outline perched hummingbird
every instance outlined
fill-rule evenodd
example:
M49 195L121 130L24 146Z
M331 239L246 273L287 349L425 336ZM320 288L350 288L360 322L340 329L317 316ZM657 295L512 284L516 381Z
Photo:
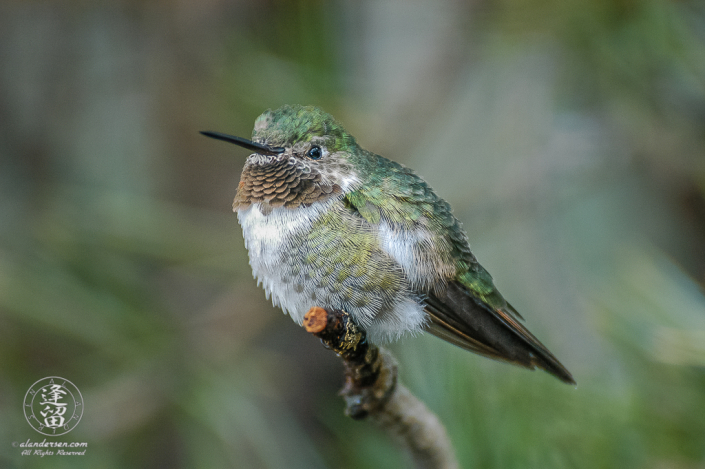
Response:
M294 105L267 111L257 118L251 140L214 132L201 132L207 136L233 143L254 152L246 160L233 205L242 229L253 273L272 300L301 325L306 312L313 306L341 309L349 313L371 342L380 343L423 330L470 351L532 369L540 367L567 383L576 383L570 373L545 346L518 321L522 318L497 290L489 273L479 264L470 249L467 236L448 205L411 169L361 148L356 141L332 116L315 107Z

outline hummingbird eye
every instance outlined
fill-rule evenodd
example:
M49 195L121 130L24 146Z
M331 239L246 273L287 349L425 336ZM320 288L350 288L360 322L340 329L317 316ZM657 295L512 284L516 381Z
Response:
M323 153L320 147L316 145L314 145L306 152L306 156L314 160L317 160L321 158Z

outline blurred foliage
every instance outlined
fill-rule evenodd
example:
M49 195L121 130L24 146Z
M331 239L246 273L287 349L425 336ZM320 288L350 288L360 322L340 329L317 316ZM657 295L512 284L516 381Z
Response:
M532 329L573 372L580 386L575 390L542 373L531 373L470 355L431 337L408 338L393 346L402 366L402 379L445 421L464 467L692 468L705 466L705 148L705 8L701 2L653 0L489 1L299 1L291 2L4 2L0 11L0 467L341 467L406 467L410 462L376 427L344 418L336 391L342 377L338 360L269 304L251 276L239 228L230 208L244 154L198 136L197 130L212 129L247 136L258 113L285 103L317 104L338 117L363 146L414 167L450 202L466 227L476 253ZM44 439L25 423L21 401L33 382L54 374L71 380L82 391L86 409L80 425L56 441L88 441L85 457L24 457L11 443Z

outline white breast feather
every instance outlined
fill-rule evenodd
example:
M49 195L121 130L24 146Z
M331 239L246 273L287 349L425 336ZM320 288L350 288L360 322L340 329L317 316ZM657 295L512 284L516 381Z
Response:
M238 211L238 220L242 227L245 242L254 276L263 287L275 306L280 307L298 323L302 324L304 315L311 306L332 307L336 305L314 305L307 294L294 290L291 284L281 282L281 267L280 262L283 251L297 249L293 244L294 234L309 231L316 220L337 201L332 200L293 210L282 208L275 208L266 216L260 211L259 204L254 204L244 210ZM423 229L411 231L396 231L389 224L383 223L379 226L382 248L401 265L414 289L429 286L436 280L424 265L426 253L430 252L431 235ZM406 333L415 333L420 331L428 319L416 295L409 291L387 310L380 309L372 320L366 319L369 340L376 343L394 340ZM356 311L349 312L356 318Z
M282 207L274 208L266 217L261 211L258 204L253 204L246 209L237 212L239 222L243 230L245 245L249 252L250 263L254 276L264 288L268 298L271 296L274 305L280 307L300 324L303 320L303 316L308 310L312 306L305 297L292 290L291 286L281 283L281 267L280 262L282 253L292 249L293 235L297 233L308 232L319 216L329 209L330 205L336 201L332 200L327 202L314 204L308 207L300 207L294 210Z
M434 236L428 229L422 226L418 226L412 229L397 227L384 220L379 225L381 248L400 264L413 289L422 292L431 290L438 284L454 274L455 268L444 261L438 253L438 247L435 243L444 242L444 240Z

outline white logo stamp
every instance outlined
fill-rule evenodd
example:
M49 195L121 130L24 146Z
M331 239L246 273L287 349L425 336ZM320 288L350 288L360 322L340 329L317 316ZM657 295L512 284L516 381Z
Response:
M81 393L75 385L66 379L58 377L46 377L34 383L27 392L24 399L24 413L28 422L35 430L44 435L57 436L70 432L79 422L83 413L83 399Z

